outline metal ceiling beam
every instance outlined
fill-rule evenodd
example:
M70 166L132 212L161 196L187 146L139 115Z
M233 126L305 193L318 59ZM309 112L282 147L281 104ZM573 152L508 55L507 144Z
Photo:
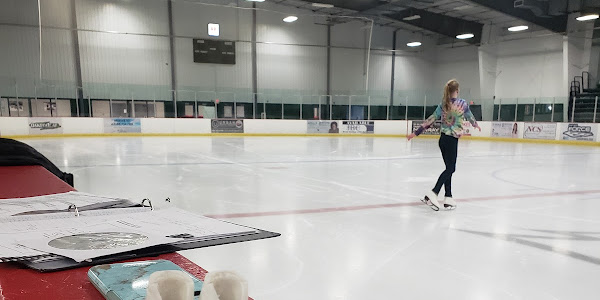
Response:
M335 7L353 10L358 12L374 8L382 4L390 2L389 1L379 0L362 0L358 1L340 0L303 0L310 3L330 4Z
M410 8L410 4L415 2L430 3L434 3L434 0L303 0L310 3L317 3L330 4L337 7L356 11L358 15L369 17L376 15L431 32L454 38L459 34L466 33L473 33L474 37L464 41L471 44L479 44L481 40L483 25L479 23L448 16L414 8ZM415 20L402 20L406 17L419 14L420 18ZM399 13L396 9L404 7Z
M509 1L471 0L466 0L471 2L496 11L506 14L530 23L535 24L551 31L559 33L564 33L567 29L567 23L568 15L566 14L558 16L537 16L531 9L515 8L513 0ZM544 7L540 7L540 10L547 9Z
M480 44L482 35L483 24L477 22L469 21L458 18L442 15L419 9L411 8L387 16L401 22L422 28L446 36L453 38L460 34L471 33L475 36L473 38L464 40L466 42L472 44ZM405 18L418 15L419 19L409 20L405 20Z

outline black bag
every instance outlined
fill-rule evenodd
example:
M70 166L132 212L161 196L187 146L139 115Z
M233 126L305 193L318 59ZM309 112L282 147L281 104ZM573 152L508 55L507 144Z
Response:
M72 174L63 172L44 156L29 145L15 140L4 138L0 138L0 166L17 166L40 165L71 186L74 187L73 176Z

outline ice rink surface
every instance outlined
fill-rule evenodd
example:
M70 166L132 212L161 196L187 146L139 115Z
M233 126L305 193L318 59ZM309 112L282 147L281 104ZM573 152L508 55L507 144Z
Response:
M404 138L328 137L111 137L102 138L24 139L65 171L75 173L75 186L79 191L137 199L150 198L157 204L168 196L177 207L244 225L281 233L277 238L186 251L181 253L207 270L235 270L249 281L249 295L257 300L396 299L454 299L459 300L478 299L600 299L600 147L489 142L460 140L456 174L453 178L453 194L458 203L457 210L435 212L418 200L432 187L444 165L435 139L418 139L408 142Z

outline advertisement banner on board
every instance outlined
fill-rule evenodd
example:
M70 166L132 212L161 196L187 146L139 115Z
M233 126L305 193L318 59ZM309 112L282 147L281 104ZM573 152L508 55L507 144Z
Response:
M373 134L375 121L360 121L356 120L340 121L331 121L307 120L307 134L328 133L358 134Z
M597 134L597 128L596 124L585 124L569 123L566 131L562 132L562 140L567 140L588 141L595 141Z
M339 133L339 126L337 121L326 121L312 120L308 120L307 123L307 133L309 134L328 133Z
M211 121L211 133L244 133L244 119L215 119Z
M354 120L352 121L342 121L342 126L340 127L340 131L341 133L350 134L373 134L374 132L374 126L375 122L373 121L362 121Z
M421 135L440 135L441 125L441 121L435 121L429 128L424 131ZM414 132L415 131L425 123L425 121L412 121L412 132Z
M557 124L555 123L524 123L524 138L529 139L539 139L554 140L556 136Z
M108 118L104 120L104 133L141 133L141 120L138 118Z
M519 136L519 127L517 122L492 122L492 126L491 135L493 137L497 137L518 138Z
M28 122L29 126L29 134L35 134L33 135L42 134L63 134L62 118L45 118L35 117L33 118L29 118Z

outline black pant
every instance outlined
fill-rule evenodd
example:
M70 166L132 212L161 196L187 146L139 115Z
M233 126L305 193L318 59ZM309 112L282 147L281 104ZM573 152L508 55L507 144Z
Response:
M446 168L440 175L436 184L433 190L437 195L440 191L443 184L445 188L445 197L452 197L451 187L451 183L452 175L455 172L457 156L458 138L442 134L439 140L439 145Z

